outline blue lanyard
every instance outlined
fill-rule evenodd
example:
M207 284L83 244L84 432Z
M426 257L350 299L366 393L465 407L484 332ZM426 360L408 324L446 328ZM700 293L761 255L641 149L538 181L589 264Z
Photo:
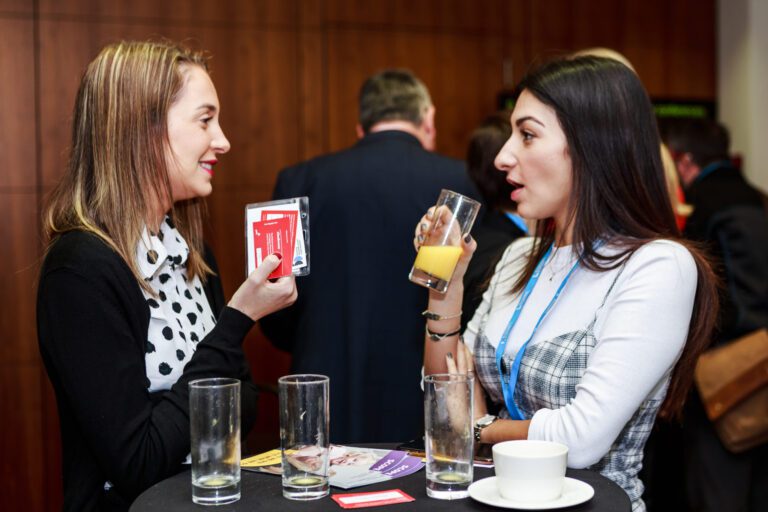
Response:
M694 179L694 183L700 181L707 176L717 170L721 168L728 168L732 167L730 161L726 160L721 160L710 163L706 167L702 168L698 176Z
M516 405L514 399L514 393L518 377L521 360L529 343L533 337L540 324L549 312L558 298L572 274L579 265L578 259L574 264L559 286L553 297L539 318L530 336L520 348L516 355L509 375L505 377L502 362L509 336L521 313L523 308L536 284L544 267L551 255L554 243L549 248L536 267L531 277L527 283L496 350L496 362L501 381L501 385L506 406L512 419L521 420L526 419Z
M528 235L528 227L522 217L517 214L509 212L505 212L505 214L509 219L512 222L525 234Z

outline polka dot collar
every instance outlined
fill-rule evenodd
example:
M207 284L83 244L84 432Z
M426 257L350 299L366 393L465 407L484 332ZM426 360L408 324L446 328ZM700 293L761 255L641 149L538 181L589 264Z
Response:
M184 239L176 229L170 217L167 214L161 223L157 234L152 234L145 225L137 250L137 261L141 275L147 280L154 278L167 259L171 269L185 266L189 256L189 247Z

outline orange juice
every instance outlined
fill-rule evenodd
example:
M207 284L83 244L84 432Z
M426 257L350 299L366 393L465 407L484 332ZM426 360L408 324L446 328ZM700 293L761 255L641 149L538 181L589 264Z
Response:
M452 275L456 265L462 253L462 248L453 246L422 246L419 250L414 265L415 268L420 270L445 281L449 281Z

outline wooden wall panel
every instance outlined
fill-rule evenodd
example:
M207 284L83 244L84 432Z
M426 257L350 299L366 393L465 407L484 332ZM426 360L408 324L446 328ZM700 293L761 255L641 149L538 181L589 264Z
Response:
M325 55L326 45L326 36L322 31L307 27L298 33L298 94L299 116L297 125L298 139L298 159L303 160L316 156L324 152L329 146L329 134L324 122L328 117L328 106L325 100L328 94L327 68Z
M55 466L49 468L43 461L43 436L41 428L43 411L41 400L39 365L35 363L14 364L4 363L0 365L0 416L2 420L0 429L0 445L3 461L0 465L0 476L3 482L3 510L36 512L44 510L45 497L44 493L45 479L50 478L57 479L58 472ZM0 202L4 199L0 194ZM58 511L62 507L58 503Z
M272 187L277 169L296 161L299 145L297 127L300 109L298 84L296 32L279 30L204 30L200 38L202 44L213 52L212 76L220 98L222 113L221 123L232 145L230 154L223 156L216 177L216 184Z
M571 46L570 50L578 50L596 46L613 48L622 53L622 25L616 21L622 19L624 6L622 2L617 2L613 0L573 0L573 18L571 22L573 26Z
M15 2L1 1L0 8L0 68L4 78L0 84L0 142L5 149L3 171L0 175L0 254L0 331L4 334L0 346L0 428L0 451L3 455L0 465L0 478L4 483L3 505L9 509L39 511L43 506L43 496L40 491L44 479L42 415L40 384L41 370L36 341L34 303L39 243L37 200L37 157L35 141L36 122L35 117L34 35L31 14L32 2Z
M348 146L355 141L354 127L357 121L357 96L361 83L371 74L389 67L407 67L422 79L430 91L437 110L436 118L438 151L463 159L468 134L482 118L496 109L496 93L502 88L502 42L499 36L477 36L473 35L373 30L331 29L328 36L328 125L331 138L329 146L334 150Z
M480 30L484 32L497 32L502 29L504 0L477 0L473 2L462 0L420 0L416 2L409 0L379 0L375 2L364 0L326 0L327 21L332 24L340 24L360 26L362 24L384 27L395 27L415 30L424 29L436 29L442 31Z
M296 16L297 2L282 0L255 0L239 1L199 0L192 2L185 0L140 0L107 2L100 0L72 0L65 2L57 0L40 0L39 10L42 16L50 19L64 17L73 17L92 20L110 18L124 22L129 21L146 22L146 20L169 22L183 26L204 24L225 26L274 24L283 25L293 23Z
M65 167L68 147L70 143L72 114L75 97L80 78L87 65L104 45L123 39L141 39L163 35L169 36L169 32L163 30L162 25L134 25L122 23L92 23L81 21L40 20L40 75L41 135L43 142L40 154L42 169L42 186L51 187L59 180Z
M30 19L0 19L0 59L4 78L0 81L0 144L5 149L3 170L0 174L0 190L23 187L28 190L36 185L35 132L34 64L33 25Z
M608 47L623 53L623 33L625 26L620 22L624 17L625 2L617 2L613 0L528 0L530 30L530 60L535 64L559 55L591 47Z
M33 0L0 0L0 16L7 14L20 14L31 15L33 12Z
M715 59L711 57L716 54L715 19L715 0L679 0L668 5L668 17L670 25L675 29L669 30L669 47L666 53L667 61L667 73L666 94L673 97L686 97L707 99L712 97L712 91L716 91L716 72ZM685 26L685 30L678 29Z
M79 22L43 20L41 24L41 93L42 111L41 128L46 144L42 150L43 182L47 187L54 184L62 174L70 133L71 111L81 72L102 46L120 39L144 39L159 35L179 41L194 36L198 46L207 50L213 57L210 64L222 107L222 125L233 147L231 156L224 156L215 180L223 184L250 184L266 186L272 184L276 169L294 161L298 152L298 143L295 122L298 117L295 31L274 31L205 27L187 28L109 23L94 24Z
M11 510L41 510L43 496L40 490L43 484L46 467L44 463L41 394L41 365L37 350L34 307L36 283L38 271L37 260L39 252L37 198L36 191L24 191L0 192L0 256L0 305L0 331L3 335L0 351L0 428L0 451L3 455L0 465L0 476L4 483L3 504L11 504ZM29 164L34 166L34 157Z
M625 2L624 19L620 22L624 29L624 55L630 60L651 96L663 96L666 92L666 61L665 50L669 31L680 29L669 25L666 4L663 0L650 0L642 3L636 2Z
M0 312L0 330L3 334L3 340L0 344L0 365L21 363L28 364L38 364L38 351L36 342L35 319L35 295L40 247L37 202L37 194L35 190L25 191L0 192L0 242L0 259L3 263L0 267Z

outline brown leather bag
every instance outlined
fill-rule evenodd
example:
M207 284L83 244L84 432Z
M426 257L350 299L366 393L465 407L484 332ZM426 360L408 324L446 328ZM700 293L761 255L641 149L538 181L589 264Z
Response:
M694 375L696 384L708 417L714 424L720 438L727 449L734 453L739 453L768 441L768 330L762 329L735 340L724 346L711 349L703 353L698 360Z

